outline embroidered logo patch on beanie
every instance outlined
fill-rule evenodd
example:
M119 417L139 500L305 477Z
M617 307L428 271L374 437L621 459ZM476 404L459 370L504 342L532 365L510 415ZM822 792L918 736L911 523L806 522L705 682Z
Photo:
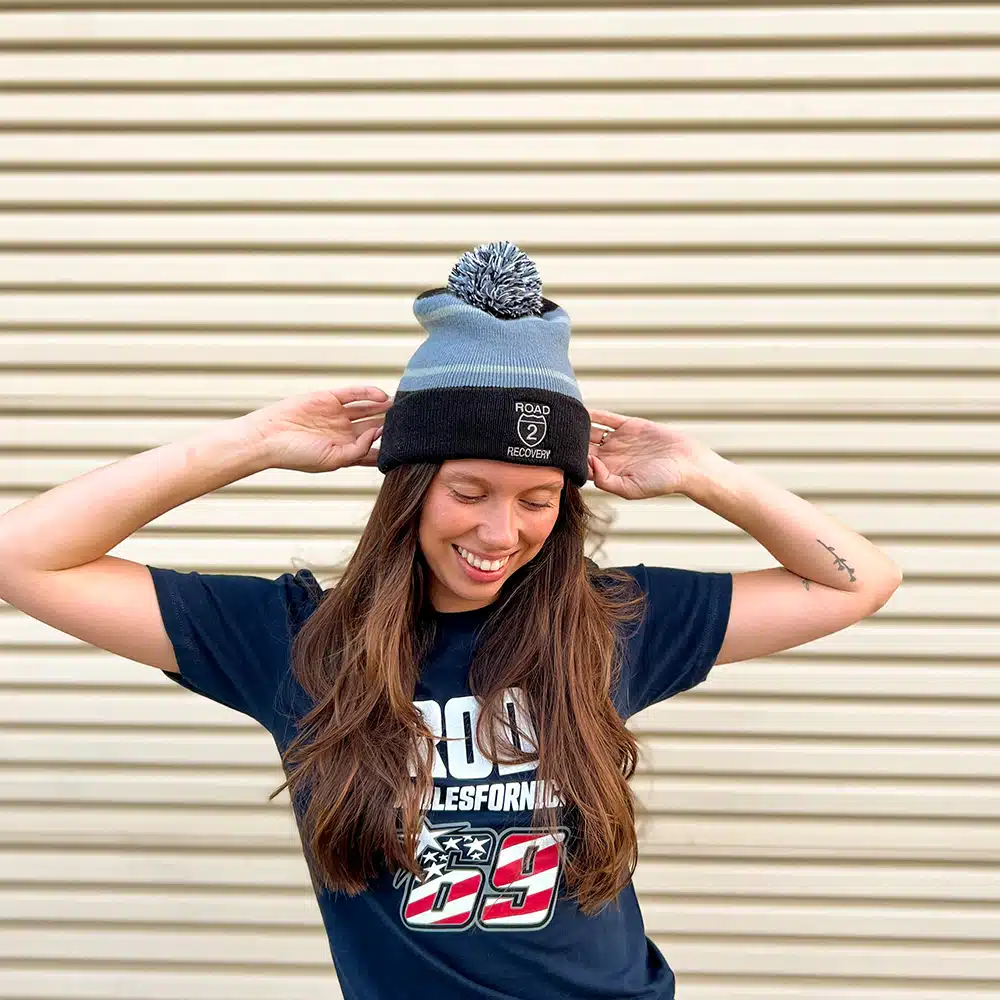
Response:
M540 445L546 434L547 430L546 414L551 410L548 406L527 402L516 402L515 409L519 414L517 425L517 434L525 446L534 447Z

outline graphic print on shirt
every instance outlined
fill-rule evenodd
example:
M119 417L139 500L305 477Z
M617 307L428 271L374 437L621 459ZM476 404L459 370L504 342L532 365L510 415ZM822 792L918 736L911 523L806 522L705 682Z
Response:
M537 769L537 761L495 764L482 751L475 737L480 708L478 698L470 695L448 698L443 707L435 700L413 701L436 740L432 768L432 778L468 780L498 777ZM558 806L564 803L556 788L536 780L493 781L470 784L435 785L421 806L431 812L478 811L517 812L534 810L536 797L541 805ZM504 692L503 705L507 717L506 736L520 749L532 752L538 748L533 724L523 706L523 693L519 687L511 687ZM416 773L411 760L410 777Z
M422 881L403 869L397 870L393 887L404 886L400 909L401 921L412 930L463 931L474 925L486 931L533 931L546 926L554 913L563 858L563 847L569 831L561 827L552 832L510 827L499 832L488 827L474 828L468 822L434 825L424 822L419 838L416 856L425 874Z
M535 930L545 927L554 914L568 828L557 827L554 833L518 826L498 830L466 821L433 824L424 819L415 854L425 877L418 879L405 869L396 870L394 888L404 887L399 917L412 930L463 931L474 925L488 931ZM426 812L483 811L516 813L534 810L536 798L553 807L564 803L557 791L536 780L474 781L538 769L536 761L494 764L482 751L475 737L480 709L479 699L472 695L452 697L442 705L433 700L413 701L436 739L432 778L471 782L467 784L434 785L431 795L422 804ZM503 693L506 735L517 748L531 752L537 748L535 729L525 709L522 689L513 686Z

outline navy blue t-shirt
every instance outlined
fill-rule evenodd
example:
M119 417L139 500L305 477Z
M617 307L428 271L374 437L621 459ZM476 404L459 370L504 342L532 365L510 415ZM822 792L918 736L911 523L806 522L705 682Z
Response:
M535 763L495 766L475 744L477 705L466 680L475 634L490 609L434 614L439 623L433 646L422 667L414 701L434 733L465 738L437 742L433 795L417 853L426 875L422 882L406 871L385 872L357 897L321 889L316 893L345 1000L403 1000L432 997L454 1000L673 1000L674 975L659 949L647 936L631 880L598 914L586 915L563 892L563 845L569 831L559 827L555 835L529 829L535 796L559 794L535 785ZM324 592L309 569L269 578L178 571L149 566L167 633L172 642L181 673L165 672L176 683L250 716L268 728L281 751L294 736L294 720L310 703L288 668L291 640ZM703 681L717 657L729 620L733 574L639 565L625 568L649 596L648 610L639 626L633 625L614 702L623 719ZM508 690L507 702L513 737L534 746L532 726L517 689Z

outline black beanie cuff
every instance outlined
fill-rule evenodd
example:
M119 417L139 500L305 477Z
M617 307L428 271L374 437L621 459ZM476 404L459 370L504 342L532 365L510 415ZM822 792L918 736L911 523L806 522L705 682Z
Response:
M564 393L538 388L516 388L485 386L461 386L397 392L385 416L377 466L382 473L402 464L420 462L442 463L451 459L478 458L529 465L560 467L579 488L587 483L591 422L589 412L580 401Z

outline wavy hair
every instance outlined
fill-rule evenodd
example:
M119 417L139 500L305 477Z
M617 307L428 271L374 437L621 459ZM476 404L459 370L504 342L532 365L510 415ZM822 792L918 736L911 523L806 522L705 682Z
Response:
M428 611L429 570L418 542L419 518L424 497L440 465L414 462L387 472L364 530L335 587L327 591L296 634L290 652L292 673L313 701L282 757L287 780L271 797L288 787L296 803L303 803L300 830L314 884L355 896L385 867L423 875L415 856L419 831L433 787L432 766L436 738L413 702L422 660L431 646L436 626ZM476 736L483 753L495 763L537 762L536 787L556 788L562 804L537 794L531 828L553 832L558 824L570 828L565 861L566 889L584 912L593 913L618 895L634 872L637 860L636 803L629 781L638 765L638 743L613 706L611 693L619 678L627 624L640 617L645 598L630 575L617 568L600 569L584 550L594 515L576 485L566 480L554 528L535 557L507 578L484 623L469 669L469 688L481 703ZM520 687L532 720L536 747L518 747L507 735L503 698L508 688Z

